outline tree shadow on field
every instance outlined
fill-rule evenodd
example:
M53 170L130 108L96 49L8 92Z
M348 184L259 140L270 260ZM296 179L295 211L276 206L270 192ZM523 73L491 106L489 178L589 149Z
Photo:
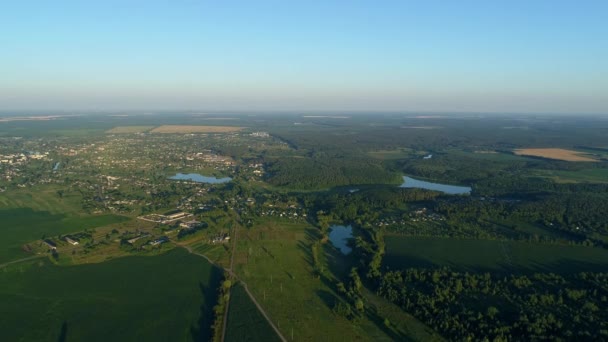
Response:
M342 300L330 292L329 291L321 290L317 290L316 293L317 295L329 309L333 309L334 307L337 303L342 301Z
M214 318L213 307L217 304L218 298L218 289L220 285L222 274L221 270L214 266L212 269L208 287L203 282L199 282L199 288L202 298L202 303L199 308L199 318L196 326L192 326L190 330L192 341L196 342L203 341L207 341L211 340L212 334L212 326Z
M64 321L61 326L59 335L57 339L57 342L65 342L67 339L67 332L68 328L67 321Z
M396 329L392 329L384 323L384 319L379 315L375 306L367 306L365 310L365 314L369 320L373 323L388 336L394 341L413 341L415 340L404 334Z

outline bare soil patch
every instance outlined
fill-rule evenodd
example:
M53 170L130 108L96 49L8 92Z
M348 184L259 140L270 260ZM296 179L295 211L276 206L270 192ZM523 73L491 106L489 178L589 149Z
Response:
M525 149L517 149L513 151L517 155L533 156L551 159L569 161L593 162L597 161L597 160L585 155L585 153L571 150L556 148L529 148Z
M227 126L214 126L192 125L164 125L156 128L150 131L152 133L223 133L236 132L241 130L245 127Z

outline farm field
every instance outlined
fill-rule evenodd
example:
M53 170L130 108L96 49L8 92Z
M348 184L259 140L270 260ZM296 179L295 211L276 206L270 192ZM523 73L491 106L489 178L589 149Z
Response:
M22 245L33 241L42 238L42 236L53 236L107 225L128 220L129 218L122 216L112 214L96 215L86 215L78 216L62 214L54 214L47 211L36 211L29 208L15 208L13 209L0 209L0 219L2 226L0 229L0 263L6 262L31 256L21 249Z
M594 162L598 160L585 156L583 152L579 152L571 150L556 148L526 148L524 149L518 149L514 150L514 154L519 155L532 156L545 158L552 159L568 161L589 162Z
M118 126L106 131L106 133L111 134L123 134L136 133L140 133L148 131L153 128L155 127L153 126Z
M47 211L54 214L77 214L80 212L82 196L74 193L65 194L61 199L56 192L62 188L50 186L38 187L35 191L29 190L24 190L20 189L9 193L0 193L0 209L23 208L30 208L36 211Z
M510 241L478 240L392 236L386 236L386 253L383 264L391 269L402 269L410 267L433 267L448 266L460 271L475 272L495 271L518 272L524 273L535 272L569 273L587 271L605 271L608 266L608 250L599 248L578 246L556 245Z
M151 130L150 133L225 133L241 131L244 127L228 126L214 126L192 125L162 125Z
M557 182L562 183L575 183L579 182L598 183L608 183L608 169L594 168L596 169L586 169L575 171L551 170L539 170L538 174L544 177L550 178Z
M200 257L192 255L180 248L157 257L129 257L98 264L66 267L55 266L47 260L11 265L0 270L0 299L2 306L0 313L0 341L94 341L122 340L157 341L207 341L210 337L210 328L213 318L212 309L216 302L221 272Z
M331 312L334 305L341 300L334 288L335 275L327 272L326 276L318 279L313 277L311 247L316 229L305 224L295 223L278 223L266 222L250 230L241 230L239 234L235 262L235 269L240 278L246 282L250 290L285 337L289 339L293 332L294 340L388 341L393 339L392 335L381 328L382 321L373 320L365 314L357 325ZM339 264L341 256L333 247L326 245L325 252L321 257L327 269L345 268Z
M371 157L382 160L386 160L401 159L410 157L414 152L414 151L408 148L399 148L401 149L389 150L380 150L367 152Z
M281 341L274 331L254 304L250 299L242 285L238 284L231 289L230 302L226 332L225 341L230 342L250 341L252 342L257 341L264 342Z

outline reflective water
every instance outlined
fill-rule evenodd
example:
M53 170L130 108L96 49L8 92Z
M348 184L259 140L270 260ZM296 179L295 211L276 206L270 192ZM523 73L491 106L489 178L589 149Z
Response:
M209 183L214 184L225 183L229 182L233 179L229 177L219 178L206 176L195 173L186 174L178 173L174 176L168 178L174 180L187 180L202 183Z
M472 188L465 186L457 186L423 181L411 178L412 177L403 176L404 183L399 186L405 188L418 188L439 191L449 194L470 194Z
M347 244L349 240L353 237L352 232L352 226L348 225L349 226L333 225L330 228L329 238L332 244L337 248L344 254L349 254L352 250Z

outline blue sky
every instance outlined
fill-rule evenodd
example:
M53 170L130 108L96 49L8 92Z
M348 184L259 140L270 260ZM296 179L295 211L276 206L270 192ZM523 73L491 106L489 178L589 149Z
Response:
M608 113L608 1L357 1L128 1L27 1L0 1L0 109L131 110L136 109L277 110L350 110Z

